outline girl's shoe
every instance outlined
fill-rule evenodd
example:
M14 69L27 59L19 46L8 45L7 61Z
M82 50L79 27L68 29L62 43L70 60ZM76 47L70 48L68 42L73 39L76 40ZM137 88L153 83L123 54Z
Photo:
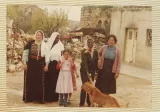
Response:
M69 99L67 103L68 103L69 106L71 103L71 101Z
M59 106L63 106L63 103L61 102L60 101Z
M68 102L68 105L71 105L71 102Z
M64 107L68 107L68 104L66 103L64 103Z
M59 106L63 106L64 105L64 101L59 101Z

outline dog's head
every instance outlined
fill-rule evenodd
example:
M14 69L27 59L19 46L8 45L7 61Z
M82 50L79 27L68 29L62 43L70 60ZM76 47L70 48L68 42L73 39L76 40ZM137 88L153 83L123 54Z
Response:
M95 87L88 82L87 82L83 84L81 88L83 90L89 94L93 94L94 89Z

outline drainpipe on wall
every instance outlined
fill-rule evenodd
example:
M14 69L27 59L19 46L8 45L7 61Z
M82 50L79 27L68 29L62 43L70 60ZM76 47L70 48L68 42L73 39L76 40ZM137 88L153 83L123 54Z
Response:
M123 11L121 6L120 11L121 15L120 22L120 26L118 32L118 37L121 38L120 34L121 35L122 20L122 15ZM122 40L120 38L119 41L120 39L119 46L122 52ZM121 53L122 57L124 56L124 53ZM124 51L123 50L123 52L124 52Z
M119 30L117 32L117 37L120 37L121 32L120 34L120 32L122 24L122 15L123 11L122 10L122 6L120 9L121 14L120 23ZM120 43L121 43L121 42L120 41ZM121 47L121 46L120 45L120 47Z

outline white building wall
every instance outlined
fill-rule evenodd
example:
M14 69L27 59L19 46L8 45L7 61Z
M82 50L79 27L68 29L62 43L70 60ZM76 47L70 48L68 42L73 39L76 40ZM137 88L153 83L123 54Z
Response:
M137 41L136 56L135 63L143 66L150 67L152 66L152 47L150 47L146 46L146 30L148 29L152 29L152 13L151 11L147 11L143 10L145 11L126 11L122 12L120 11L112 12L111 19L111 26L110 33L116 35L118 39L118 43L117 44L121 49L122 53L122 57L124 56L125 50L125 35L126 28L137 28L138 33L137 37Z

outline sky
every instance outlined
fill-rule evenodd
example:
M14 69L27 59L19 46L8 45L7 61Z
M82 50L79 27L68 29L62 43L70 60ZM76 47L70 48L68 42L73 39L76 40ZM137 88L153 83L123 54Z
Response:
M49 13L53 12L51 11L56 9L58 10L63 9L66 11L64 12L68 12L68 16L69 20L80 21L81 9L83 6L57 6L51 5L53 6L49 5L38 5L39 7L43 9L47 9Z

